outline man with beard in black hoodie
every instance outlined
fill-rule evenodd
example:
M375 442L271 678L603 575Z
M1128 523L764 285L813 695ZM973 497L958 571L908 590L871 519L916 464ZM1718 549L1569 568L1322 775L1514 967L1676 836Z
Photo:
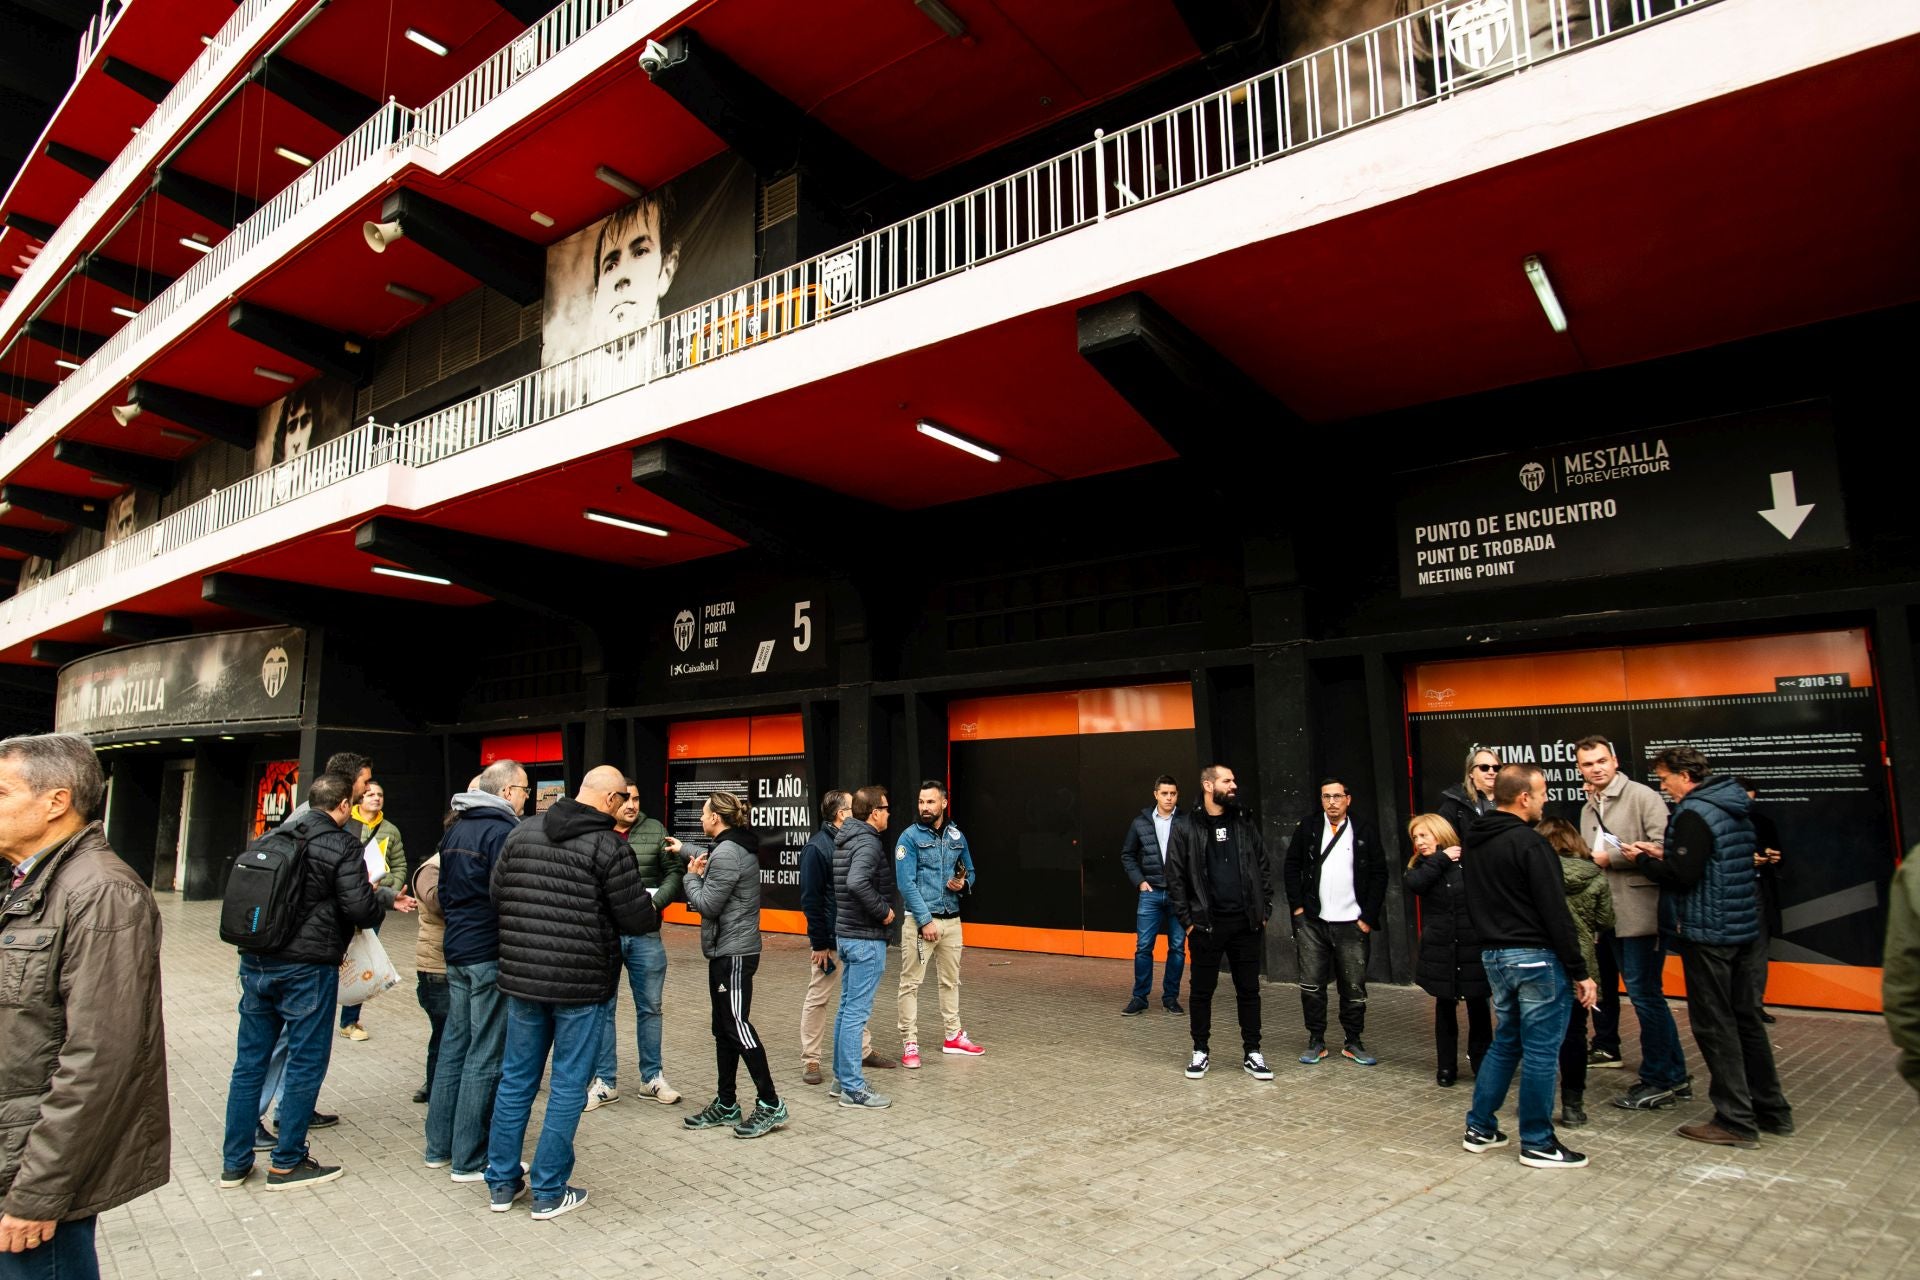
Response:
M1495 811L1478 816L1468 828L1461 865L1470 917L1483 945L1483 965L1491 990L1497 1031L1479 1069L1462 1145L1474 1154L1509 1144L1495 1123L1517 1070L1521 1078L1518 1109L1522 1164L1538 1168L1584 1168L1588 1157L1561 1145L1553 1129L1552 1115L1559 1050L1567 1031L1573 997L1590 1010L1597 1001L1597 985L1588 974L1565 893L1558 854L1534 829L1548 801L1543 771L1534 764L1504 766L1495 779Z
M1274 1078L1261 1053L1261 1017L1258 973L1263 932L1272 910L1272 867L1254 818L1237 803L1237 782L1230 767L1215 764L1201 771L1202 804L1181 817L1172 830L1167 857L1166 891L1188 936L1191 951L1190 1024L1194 1050L1184 1075L1200 1080L1208 1070L1213 995L1223 960L1229 965L1235 991L1244 1052L1243 1069L1259 1081Z
M508 837L492 872L492 896L499 913L499 989L508 1000L505 1046L488 1148L487 1180L492 1211L505 1212L533 1186L532 1218L545 1221L585 1204L588 1192L567 1184L574 1165L573 1141L598 1053L603 1007L616 988L620 935L638 935L658 927L658 913L626 841L614 833L615 816L627 799L625 774L610 765L589 770L575 798L562 798L543 814L521 822ZM548 1104L532 1166L524 1177L521 1155L531 1108L550 1051L553 1062Z

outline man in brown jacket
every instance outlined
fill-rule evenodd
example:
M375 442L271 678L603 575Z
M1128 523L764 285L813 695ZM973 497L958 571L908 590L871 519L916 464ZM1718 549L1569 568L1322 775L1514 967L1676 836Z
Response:
M160 924L150 890L108 845L98 820L106 785L94 751L84 737L54 734L0 740L0 872L9 876L0 905L0 1254L8 1255L7 1275L98 1276L94 1239L96 1215L167 1183L170 1137L159 960Z

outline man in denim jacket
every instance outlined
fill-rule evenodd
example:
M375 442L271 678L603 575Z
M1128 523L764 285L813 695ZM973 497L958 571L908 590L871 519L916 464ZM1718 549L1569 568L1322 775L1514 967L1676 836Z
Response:
M944 1054L978 1057L985 1051L965 1034L959 1011L960 966L963 947L959 897L974 883L974 867L966 837L947 817L948 795L945 783L931 779L921 784L917 799L918 821L901 836L895 848L896 880L905 905L902 961L898 992L898 1023L903 1042L902 1065L913 1070L921 1066L917 1032L917 994L931 960L938 976Z

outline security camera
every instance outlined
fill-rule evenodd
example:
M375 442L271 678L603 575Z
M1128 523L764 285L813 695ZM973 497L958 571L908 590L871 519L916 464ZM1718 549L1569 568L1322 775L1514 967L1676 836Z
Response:
M643 48L638 61L640 67L651 79L674 62L672 53L666 46L655 40L649 39Z

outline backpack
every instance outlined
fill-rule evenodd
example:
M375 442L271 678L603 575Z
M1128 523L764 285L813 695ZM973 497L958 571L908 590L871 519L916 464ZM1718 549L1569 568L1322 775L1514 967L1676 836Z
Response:
M300 921L299 892L309 837L280 828L268 832L251 843L236 859L229 875L221 911L219 937L244 952L275 953L289 944Z

